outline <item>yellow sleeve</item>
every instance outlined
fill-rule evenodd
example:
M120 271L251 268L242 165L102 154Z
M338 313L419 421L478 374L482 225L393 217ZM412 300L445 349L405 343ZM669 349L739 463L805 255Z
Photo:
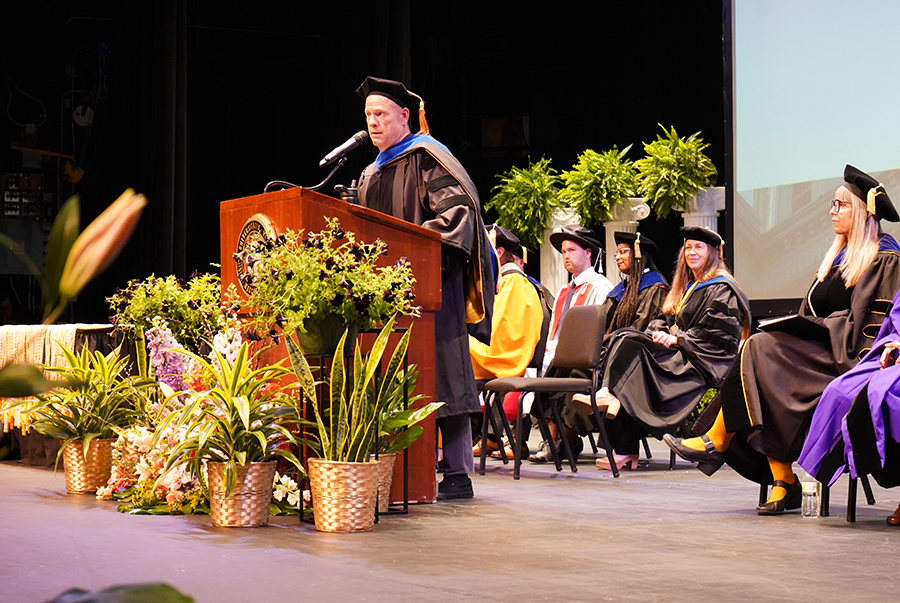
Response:
M514 273L501 277L499 290L495 298L492 323L491 342L488 346L469 336L470 353L476 379L490 379L498 377L521 376L530 362L539 339L542 320L542 312L538 295L533 285L522 275Z

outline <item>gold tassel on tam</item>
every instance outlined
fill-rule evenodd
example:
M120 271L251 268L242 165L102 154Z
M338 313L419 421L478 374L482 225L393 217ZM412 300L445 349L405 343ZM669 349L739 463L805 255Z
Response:
M642 256L641 254L640 241L640 233L638 232L635 239L634 244L634 257L639 260Z
M523 257L522 255L523 264L527 264L528 261L527 256L527 247L526 249L523 245L522 249Z
M867 194L867 212L871 215L876 215L876 199L877 195L882 193L883 189L883 186L880 182L877 187L870 188ZM880 188L881 190L877 190Z
M418 95L412 92L408 93L419 100L418 119L420 127L418 134L425 135L429 135L430 133L429 127L425 115L425 104L423 99Z

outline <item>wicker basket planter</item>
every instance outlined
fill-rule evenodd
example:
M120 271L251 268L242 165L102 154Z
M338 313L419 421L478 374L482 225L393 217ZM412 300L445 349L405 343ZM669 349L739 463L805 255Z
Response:
M341 462L310 458L308 471L315 524L317 530L325 532L346 532L371 531L374 523L375 505L378 484L379 462Z
M393 472L398 453L390 453L386 454L380 454L378 460L379 465L378 478L378 502L377 504L379 513L385 513L389 511Z
M275 461L249 464L237 467L237 482L234 490L226 499L222 493L222 486L225 479L225 463L209 461L207 465L209 490L210 514L212 525L220 527L254 527L267 525L273 491L273 483L277 465Z
M70 442L63 451L63 457L66 487L67 493L81 494L86 493L95 493L98 488L106 485L110 477L112 464L112 452L115 438L91 440L86 459L83 448L83 441Z

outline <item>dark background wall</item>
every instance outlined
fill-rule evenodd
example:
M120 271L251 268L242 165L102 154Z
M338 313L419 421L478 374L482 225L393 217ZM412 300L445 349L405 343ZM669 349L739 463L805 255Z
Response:
M4 88L0 98L9 111L0 122L0 172L19 169L22 155L7 144L25 139L20 123L41 121L39 105L20 91L41 100L46 115L32 143L47 150L71 152L85 176L74 186L56 180L63 164L47 160L41 169L56 204L74 192L81 196L85 224L130 185L151 200L134 237L119 260L82 293L69 318L103 322L108 314L102 299L133 278L174 273L184 276L218 261L218 202L259 193L269 180L280 179L311 187L326 175L317 160L365 125L355 89L368 74L401 79L425 99L432 133L462 160L486 201L500 172L544 156L559 170L568 169L587 147L599 151L634 143L630 158L642 156L641 142L653 140L661 125L674 126L682 136L701 130L724 185L725 132L723 105L723 3L714 1L555 2L528 9L523 3L374 1L363 3L212 2L208 0L167 0L146 3L39 0L8 6L0 28ZM499 118L518 125L527 117L530 135L525 148L487 152L482 145L482 120ZM664 258L671 258L680 243L677 216L662 222L649 218L641 231L662 244ZM376 154L371 147L356 151L334 181L348 184ZM89 130L72 124L72 105L93 104L97 112Z

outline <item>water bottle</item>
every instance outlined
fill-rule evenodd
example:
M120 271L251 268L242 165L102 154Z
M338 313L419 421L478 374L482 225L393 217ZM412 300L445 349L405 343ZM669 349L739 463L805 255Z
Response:
M818 518L820 513L820 485L818 481L810 479L802 482L802 493L801 514L803 518Z

